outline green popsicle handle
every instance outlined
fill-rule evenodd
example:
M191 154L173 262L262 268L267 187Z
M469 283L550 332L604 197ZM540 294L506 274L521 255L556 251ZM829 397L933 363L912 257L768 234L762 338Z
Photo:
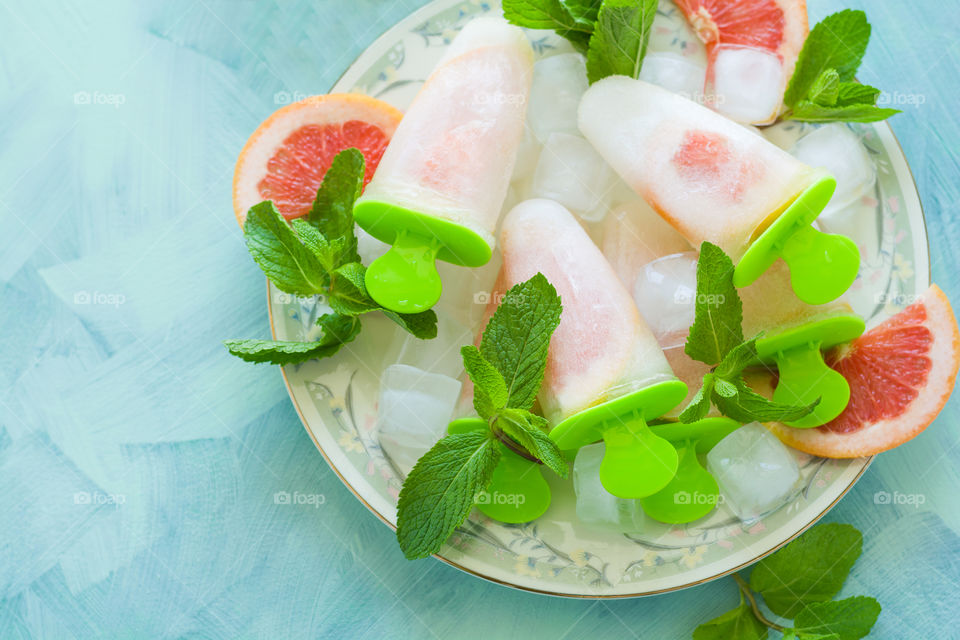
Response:
M692 522L710 513L715 507L719 499L719 488L715 479L700 463L697 456L697 444L688 440L678 447L679 464L676 474L666 487L654 494L640 500L641 507L648 516L661 522L672 524L680 524Z
M500 444L502 454L487 490L478 498L476 506L480 512L497 521L514 524L529 522L538 518L547 510L551 501L551 491L541 472L540 465L524 458Z
M785 404L796 405L810 405L820 397L820 401L812 413L798 420L785 423L790 426L801 428L812 428L826 423L838 416L848 404L850 396L850 387L843 376L825 364L819 343L811 343L805 346L800 346L788 351L778 353L775 358L779 373L779 381L773 395L774 401Z
M438 301L442 291L442 283L436 268L437 253L440 247L437 240L402 231L397 233L392 247L382 256L373 261L367 270L365 280L367 291L374 300L385 308L401 313L417 313L428 310Z
M783 246L782 256L789 266L791 285L798 298L809 304L824 304L842 295L852 284L858 272L860 260L859 252L854 242L846 236L822 233L811 226L805 226L789 237Z
M647 497L663 489L675 475L678 467L678 453L670 442L654 434L640 415L636 414L621 421L604 424L603 437L606 448L599 470L600 481L608 492L620 498L631 499Z
M790 266L791 284L798 298L809 304L823 304L836 298L846 291L856 278L860 261L859 251L854 243L844 236L823 233L810 226L829 201L837 184L833 176L823 174L804 191L751 244L738 263L734 272L734 284L739 288L747 286L761 276L781 256Z

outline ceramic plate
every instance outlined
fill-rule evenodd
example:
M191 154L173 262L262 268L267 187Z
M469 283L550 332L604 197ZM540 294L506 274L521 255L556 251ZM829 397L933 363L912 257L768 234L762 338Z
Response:
M686 526L652 525L644 534L624 535L594 530L576 521L571 481L552 480L554 501L544 517L525 525L503 525L475 512L438 555L440 559L476 576L522 589L556 595L593 598L649 595L698 584L751 564L795 537L827 512L848 491L867 468L871 459L827 460L796 453L803 473L803 487L774 511L753 522L742 523L721 505L711 516ZM321 453L356 497L389 526L395 526L397 496L403 480L380 448L376 431L378 383L383 368L397 361L437 363L443 372L457 376L458 346L471 343L486 295L476 277L492 279L495 266L471 275L445 270L445 316L454 317L440 328L444 338L435 345L411 342L384 317L367 317L360 338L332 359L287 367L282 370L291 396L304 425ZM929 257L922 210L909 168L889 127L884 123L855 127L877 168L876 186L836 221L859 244L863 258L861 272L849 295L856 310L874 323L900 310L911 295L925 290L929 283ZM402 21L368 47L331 90L335 92L362 92L406 108L460 27L476 15L500 13L499 3L480 0L437 0ZM313 322L324 309L323 301L295 299L267 286L272 329L276 340L299 340L315 338ZM671 3L663 1L651 41L651 49L703 57L702 47ZM553 33L532 31L527 34L540 58L570 49ZM786 148L811 126L785 122L764 134Z

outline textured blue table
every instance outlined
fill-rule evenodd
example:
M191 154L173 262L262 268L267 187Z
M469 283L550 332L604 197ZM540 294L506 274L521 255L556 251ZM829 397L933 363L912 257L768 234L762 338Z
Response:
M275 1L177 0L158 2L0 0L0 572L0 638L459 637L468 636L685 638L698 623L736 604L737 591L729 579L649 599L599 602L558 599L515 591L478 580L435 560L404 561L390 532L342 486L305 435L275 368L248 366L226 355L220 338L268 335L262 275L247 257L231 213L231 175L237 152L256 125L274 109L275 92L323 93L364 47L423 0L279 0ZM865 533L865 550L843 592L878 596L884 607L875 638L960 637L950 626L960 599L959 397L953 400L933 427L910 444L883 455L827 519L853 523ZM930 229L934 279L959 302L958 263L960 44L956 39L957 0L851 1L869 12L875 35L859 77L912 100L892 122L916 176ZM326 497L323 505L276 505L273 493L297 490ZM876 505L878 490L922 496L923 505ZM813 20L844 6L837 0L809 0Z

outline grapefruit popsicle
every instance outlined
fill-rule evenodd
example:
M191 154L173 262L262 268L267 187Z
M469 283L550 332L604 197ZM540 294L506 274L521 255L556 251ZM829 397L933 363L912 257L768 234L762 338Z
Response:
M597 247L569 211L555 201L536 199L518 204L504 219L501 242L504 261L499 282L505 289L540 272L553 284L561 298L564 313L550 343L545 375L539 398L544 414L555 426L550 435L562 449L569 450L603 439L607 446L600 472L602 483L610 493L622 498L640 498L657 492L671 480L679 464L676 451L667 441L654 435L645 424L678 404L686 396L686 386L674 376L657 341L641 317L631 297Z
M810 225L827 203L836 184L833 177L805 165L760 136L701 105L652 84L618 75L596 82L584 96L579 109L579 125L584 135L628 184L697 249L706 240L718 245L736 262L735 285L743 287L753 282L781 256L790 266L791 286L801 299L812 304L826 303L842 294L855 279L860 259L854 243L844 236L823 234Z
M483 265L491 258L495 229L502 209L523 131L527 99L532 76L533 52L522 30L499 19L482 17L467 24L423 86L398 127L372 179L354 209L355 222L378 239L393 245L391 250L371 264L365 279L369 294L384 307L400 312L419 312L432 306L440 296L441 284L434 261L438 259L470 267Z

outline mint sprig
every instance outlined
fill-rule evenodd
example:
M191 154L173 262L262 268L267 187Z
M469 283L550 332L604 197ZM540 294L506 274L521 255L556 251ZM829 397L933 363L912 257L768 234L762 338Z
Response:
M742 329L742 302L733 283L734 266L732 260L717 246L705 241L701 247L697 268L697 287L695 305L695 318L685 345L685 353L691 358L712 366L712 370L704 375L702 385L686 408L679 414L679 421L689 423L705 418L712 403L722 414L742 422L792 421L804 417L814 410L816 403L809 405L786 405L769 400L752 390L744 381L743 372L750 366L758 364L756 337L745 341Z
M691 634L694 640L754 640L768 638L768 629L782 632L784 640L857 640L869 634L881 612L881 605L871 596L856 596L837 601L831 600L840 590L861 551L862 539L860 532L850 525L831 523L814 526L795 540L755 565L748 583L740 574L732 574L740 589L740 605L700 626ZM793 619L793 626L786 626L770 619L761 611L760 602L780 618Z
M588 77L591 83L612 75L623 75L638 78L658 4L657 0L502 0L504 18L515 25L532 29L550 29L568 40L575 49L586 56Z
M875 104L881 90L855 82L855 75L860 66L871 35L871 27L864 12L859 10L844 10L826 17L811 30L798 57L797 63L784 95L785 112L781 118L812 122L846 121L851 122L876 122L897 114L899 110L879 107Z
M485 327L479 348L472 345L461 348L465 369L474 386L474 408L487 424L486 428L469 434L447 435L419 460L403 484L398 505L397 541L408 559L422 558L437 552L453 532L467 518L477 496L487 489L501 453L499 443L506 438L564 478L568 472L567 464L557 446L547 435L550 425L546 419L530 411L543 380L550 337L559 323L562 306L556 291L543 275L538 273L528 281L518 284L509 290Z
M322 316L317 322L324 332L318 342L255 340L229 340L224 343L230 353L247 361L286 365L334 355L342 345L353 340L362 327L357 316L379 310L413 335L422 339L431 339L437 336L437 318L432 310L416 314L400 314L384 309L369 296L364 280L366 270L359 258L352 214L353 206L362 189L365 167L364 157L359 150L351 148L337 154L321 185L308 215L288 223L269 200L262 202L249 209L244 226L244 238L250 254L270 280L281 291L300 296L324 295L334 313Z

